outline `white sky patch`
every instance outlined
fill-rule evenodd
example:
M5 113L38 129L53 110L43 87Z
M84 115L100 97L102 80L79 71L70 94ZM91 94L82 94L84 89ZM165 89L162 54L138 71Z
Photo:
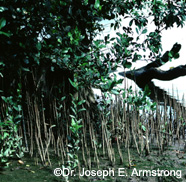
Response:
M177 42L182 45L180 52L180 57L177 59L170 62L167 62L165 65L161 66L162 71L163 70L167 70L171 67L175 67L181 65L185 65L186 63L186 27L181 28L177 28L175 27L173 28L168 30L164 30L162 36L162 43L163 49L164 51L169 50L172 48L173 44ZM185 92L186 94L186 76L181 76L183 77L180 77L170 81L167 81L153 80L155 84L156 85L162 88L163 88L171 93L172 93L172 88L174 88L174 96L177 96L177 90L178 92L180 100Z
M182 45L180 52L180 56L177 60L172 60L172 62L168 62L159 68L166 71L172 67L175 67L181 65L185 65L186 63L186 25L182 28L177 28L176 26L172 28L167 30L163 30L162 33L162 47L163 49L162 54L164 54L167 50L171 50L171 49L176 42ZM186 82L186 76L183 76L176 79L169 81L162 81L154 79L153 80L156 86L158 86L163 89L167 90L172 96L172 89L174 93L173 95L177 97L177 93L179 95L179 99L182 99L182 97L186 92L186 85L185 80ZM122 27L118 30L114 31L114 30L110 28L110 24L115 21L110 21L106 20L108 21L102 21L105 26L105 30L100 35L98 38L103 39L104 35L110 34L110 37L117 37L116 32L120 32L121 33L123 32ZM146 65L148 63L144 61L139 61L137 62L132 64L132 68L139 68ZM137 88L134 82L128 79L128 86L132 85L133 88ZM148 27L148 31L147 33L154 31L154 27L155 26L151 25ZM127 26L129 21L125 19L123 24L121 25L124 26L127 22ZM118 68L118 72L123 71L123 68ZM123 78L119 76L118 76L118 78Z

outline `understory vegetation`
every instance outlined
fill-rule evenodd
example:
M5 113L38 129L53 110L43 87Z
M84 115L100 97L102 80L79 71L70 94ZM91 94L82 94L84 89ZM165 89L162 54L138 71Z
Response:
M115 95L115 98L108 94L101 95L103 99L98 103L99 112L94 113L94 123L92 117L92 113L84 107L85 101L78 101L73 99L72 114L61 116L61 110L55 107L54 112L55 125L50 125L41 119L44 115L44 112L40 117L37 104L33 105L30 102L30 123L25 123L25 129L27 136L25 140L23 133L19 133L27 144L27 151L26 156L31 155L33 162L29 162L31 159L23 158L24 164L19 164L17 169L11 158L17 155L17 159L23 157L18 155L22 148L20 141L22 140L18 135L17 130L10 129L10 123L7 130L1 130L1 137L4 151L2 150L1 160L7 163L15 171L25 169L27 173L37 173L37 169L33 166L42 166L40 170L48 169L50 172L44 175L53 180L64 181L75 181L80 179L77 177L64 177L60 176L54 178L51 176L53 167L74 169L77 175L83 169L115 169L116 173L118 168L124 168L129 176L134 168L150 170L161 169L167 169L182 170L182 179L170 175L167 181L180 181L185 179L184 174L185 164L184 155L185 121L186 113L185 108L175 103L170 107L166 105L166 97L164 105L156 104L152 103L141 91L137 94L126 88L122 95ZM118 178L110 177L79 177L83 181L97 179L111 181L115 179L127 181L130 177L125 176L125 178L119 177L115 174ZM61 104L61 108L66 108L64 99ZM64 118L69 118L69 124L63 121ZM163 175L156 180L165 180ZM34 118L38 118L33 126ZM146 179L151 180L147 175ZM4 108L8 105L4 103ZM13 142L11 146L9 142Z
M180 104L177 99L171 99L164 94L164 102L159 102L157 93L156 101L148 99L151 91L147 85L143 90L132 90L132 87L117 87L122 83L123 79L118 80L116 74L110 75L116 71L118 67L122 66L124 71L131 68L133 62L141 61L165 63L161 42L161 33L164 29L168 29L175 25L183 27L186 16L186 6L185 1L172 1L102 0L46 0L42 1L22 0L3 0L0 6L0 43L1 47L0 62L0 173L0 181L49 181L87 181L105 180L112 181L134 180L130 176L132 169L137 168L155 169L159 168L166 169L176 169L184 171L180 179L174 176L150 178L146 176L137 180L178 181L185 180L185 172L186 164L184 160L185 124L186 113L184 98ZM83 178L78 175L82 169L102 169L115 168L124 167L128 175L123 178L111 177L106 178L95 176L95 178L89 177ZM67 168L75 171L76 177L64 176L55 177L53 169L57 167L63 169ZM116 31L116 37L111 37L109 34L100 39L96 38L104 31L103 21L108 21L110 27ZM167 51L166 58L170 61L179 57L180 44L179 50L174 52ZM92 88L101 89L101 96L94 96ZM151 32L148 29L152 21L155 30ZM39 170L43 176L39 180ZM175 154L168 155L174 150ZM21 180L20 174L24 176ZM123 25L123 20L127 21ZM123 29L122 33L119 28Z

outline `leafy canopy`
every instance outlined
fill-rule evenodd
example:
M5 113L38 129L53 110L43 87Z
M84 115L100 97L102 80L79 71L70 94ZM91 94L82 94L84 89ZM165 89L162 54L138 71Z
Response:
M9 85L13 86L9 91L14 87L16 88L21 78L34 70L47 69L55 73L56 70L69 70L77 79L80 85L90 85L96 87L101 87L102 90L112 89L118 82L114 81L108 86L110 78L109 73L117 69L118 65L122 64L126 68L130 68L132 63L138 60L141 60L143 56L138 52L149 50L150 54L148 59L153 60L158 57L161 57L161 30L173 27L174 24L183 27L185 19L186 9L185 1L157 0L152 1L136 0L76 0L44 0L40 1L22 0L4 0L0 8L1 19L0 20L0 37L1 41L0 68L0 77L9 81ZM105 20L115 20L109 25L116 30L121 27L123 28L123 33L118 32L116 39L110 38L109 34L102 39L95 39L98 34L104 30L104 26L100 23ZM149 20L153 22L155 29L152 33L148 31ZM145 35L144 41L140 41L140 35ZM135 39L133 35L135 30L138 35ZM122 26L125 21L129 23ZM111 50L107 49L111 44Z

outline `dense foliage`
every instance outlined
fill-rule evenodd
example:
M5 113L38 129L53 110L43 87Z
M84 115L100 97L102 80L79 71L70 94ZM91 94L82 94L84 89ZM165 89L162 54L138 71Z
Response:
M1 8L1 26L1 80L1 90L3 90L3 95L11 95L18 86L18 84L24 82L24 76L36 70L36 83L30 83L41 87L41 81L39 82L41 75L47 73L45 80L47 86L60 84L62 80L60 80L61 75L76 76L82 85L86 84L99 87L100 83L104 81L106 76L116 67L118 63L122 63L126 67L130 67L132 61L136 61L143 58L139 53L140 49L144 50L149 48L150 52L149 59L153 60L161 55L161 30L173 27L174 23L178 26L183 26L185 18L185 5L184 1L154 1L150 2L142 1L115 1L111 0L103 1L98 0L58 1L20 1L3 1ZM115 20L111 25L116 29L123 26L124 33L117 33L118 37L113 45L113 49L105 55L104 50L110 42L109 35L105 36L103 40L95 40L96 35L105 28L99 22L105 20ZM148 32L148 26L151 19L155 26L155 32ZM139 36L135 40L133 37L133 24L135 24L135 29ZM146 34L146 39L142 42L138 41L141 34ZM122 25L120 21L130 19L129 25Z

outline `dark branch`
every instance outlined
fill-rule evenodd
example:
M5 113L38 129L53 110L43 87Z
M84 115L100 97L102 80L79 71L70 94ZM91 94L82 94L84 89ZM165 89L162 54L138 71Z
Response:
M186 74L186 65L180 65L180 66L173 68L167 71L160 70L158 69L154 69L154 79L156 79L166 81L172 80L181 76L185 76Z
M167 81L172 80L181 76L186 76L186 65L180 65L180 66L173 68L169 70L165 71L155 68L146 69L145 67L140 68L135 70L125 72L120 72L119 75L124 76L125 76L130 79L134 81L140 88L144 89L145 85L149 83L152 79L156 79L164 81Z

